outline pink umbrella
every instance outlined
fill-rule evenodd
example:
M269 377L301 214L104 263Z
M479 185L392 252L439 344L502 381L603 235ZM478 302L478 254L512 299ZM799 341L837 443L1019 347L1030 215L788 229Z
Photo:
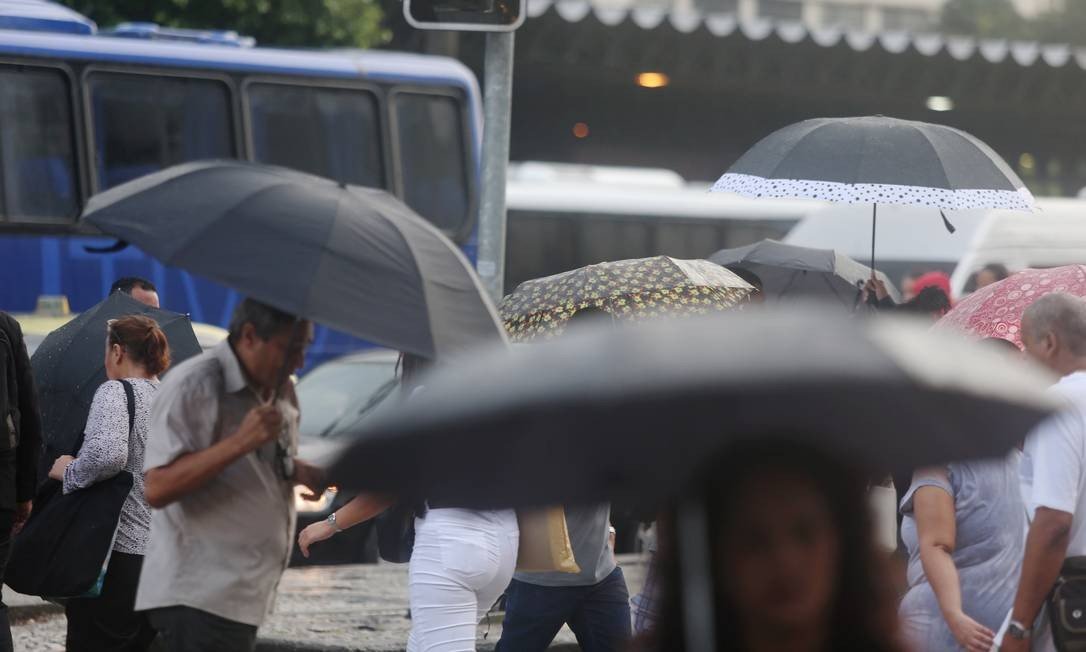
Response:
M952 327L980 337L995 337L1005 339L1022 348L1020 322L1025 309L1043 295L1054 292L1065 292L1086 299L1086 265L1070 265L1056 268L1024 270L1004 280L982 288L963 299L937 323L936 328Z

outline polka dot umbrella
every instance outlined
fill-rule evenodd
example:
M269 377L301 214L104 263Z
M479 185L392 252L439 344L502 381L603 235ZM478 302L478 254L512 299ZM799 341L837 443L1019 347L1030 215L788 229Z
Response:
M878 205L928 206L939 211L949 232L955 232L944 211L971 209L1034 210L1034 197L1004 160L982 141L962 131L942 125L877 116L812 119L784 127L755 144L711 187L713 192L733 192L750 197L819 199L836 203L872 205L872 268L875 268L875 248Z
M1005 339L1022 348L1021 331L1021 321L1024 311L1040 297L1053 292L1064 292L1086 298L1086 265L1072 265L1057 268L1024 270L1008 278L980 289L963 299L935 325L937 329L952 328L967 332L980 337L992 337Z
M706 314L727 310L745 298L755 288L728 270L707 260L683 260L662 256L605 262L522 283L502 301L498 311L513 342L530 341L538 337L549 338L561 334L570 318L579 311L591 308L601 310L617 320L636 321L664 316L680 317Z

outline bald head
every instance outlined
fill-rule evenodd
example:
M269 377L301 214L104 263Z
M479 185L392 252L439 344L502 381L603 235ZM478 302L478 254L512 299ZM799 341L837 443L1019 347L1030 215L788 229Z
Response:
M1024 312L1022 320L1022 338L1027 354L1057 372L1064 375L1086 368L1086 301L1067 293L1052 293L1039 298Z

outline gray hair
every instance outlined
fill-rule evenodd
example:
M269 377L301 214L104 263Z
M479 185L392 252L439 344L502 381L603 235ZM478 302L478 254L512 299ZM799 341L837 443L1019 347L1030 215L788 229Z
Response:
M1057 292L1044 295L1027 308L1022 317L1023 328L1027 328L1032 338L1053 334L1076 356L1086 356L1086 301L1067 293Z
M245 324L252 324L256 334L261 340L267 340L296 322L296 317L290 314L249 298L245 298L236 307L232 316L229 327L229 338L230 343L236 343L241 336L242 330Z

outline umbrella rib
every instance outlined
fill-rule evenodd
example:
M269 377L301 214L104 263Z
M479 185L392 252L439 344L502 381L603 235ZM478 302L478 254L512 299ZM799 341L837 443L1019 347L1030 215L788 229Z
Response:
M816 131L829 126L834 123L828 122L823 123L813 126L810 130L797 140L790 150L795 151L801 143L812 137ZM778 176L778 170L784 165L788 158L786 156L776 163L770 172L765 178L776 179L783 178Z
M925 141L935 154L937 160L942 161L938 148L927 133L922 129L914 127L912 128L919 133L923 137ZM943 178L946 188L953 192L957 190L957 189L951 182L947 173L946 167L940 164L939 173Z

